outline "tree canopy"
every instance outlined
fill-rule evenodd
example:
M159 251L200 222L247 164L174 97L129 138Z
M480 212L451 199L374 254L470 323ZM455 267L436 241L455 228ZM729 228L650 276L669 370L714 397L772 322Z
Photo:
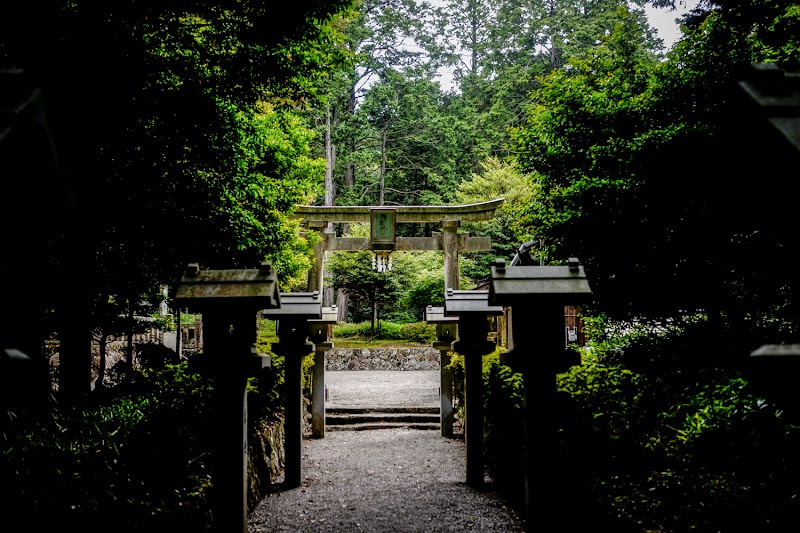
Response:
M743 276L754 280L765 275L752 259L754 250L779 244L774 238L786 220L751 215L769 209L760 197L731 184L733 176L741 175L743 158L734 155L749 135L739 124L745 111L736 108L737 81L745 74L742 66L765 59L760 46L752 47L753 32L737 31L738 19L713 12L683 38L663 62L655 62L637 40L641 33L630 16L623 13L616 29L599 49L544 78L528 110L528 123L516 131L522 169L535 172L543 191L537 202L530 205L528 225L552 258L576 255L588 266L604 310L624 316L672 317L691 310L741 309L748 297L741 295ZM772 288L760 287L776 296L786 279L777 277Z
M65 222L31 238L40 238L62 252L47 258L59 273L43 309L54 308L66 322L88 316L92 294L108 294L134 303L154 285L174 283L189 261L213 268L255 266L270 259L286 277L298 274L307 264L307 244L299 239L286 214L321 191L324 163L310 153L310 132L295 110L314 103L323 73L346 60L342 49L331 45L336 35L330 19L350 2L307 2L286 7L264 2L54 2L6 5L0 21L0 66L19 70L29 86L41 90L64 188L44 191L62 210ZM58 329L74 331L85 329L74 342L88 358L88 324L64 323ZM65 341L61 360L69 368L69 341ZM27 197L26 203L34 213L38 203ZM15 179L26 180L23 163Z

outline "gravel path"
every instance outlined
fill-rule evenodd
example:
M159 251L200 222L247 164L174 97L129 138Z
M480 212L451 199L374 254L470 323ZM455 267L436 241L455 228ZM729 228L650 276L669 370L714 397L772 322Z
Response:
M327 391L326 407L358 407L439 406L439 392L440 370L397 371L365 370L361 371L325 371L325 383Z
M524 531L522 518L501 498L489 490L476 490L465 484L465 446L461 438L443 438L438 431L406 429L375 429L377 430L327 432L323 439L306 439L303 443L303 481L300 487L267 495L253 512L249 521L249 533L296 532L377 532L381 533L438 532L484 532L511 533Z

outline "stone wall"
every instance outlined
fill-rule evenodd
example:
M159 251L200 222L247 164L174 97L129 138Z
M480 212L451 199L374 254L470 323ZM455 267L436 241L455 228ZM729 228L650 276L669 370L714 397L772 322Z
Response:
M327 370L439 370L439 351L431 347L407 348L387 347L385 348L334 348L326 352L325 357Z
M250 433L248 439L248 511L252 512L261 500L269 493L275 491L285 466L284 435L284 428L283 419L267 422L262 421L256 424L254 432Z

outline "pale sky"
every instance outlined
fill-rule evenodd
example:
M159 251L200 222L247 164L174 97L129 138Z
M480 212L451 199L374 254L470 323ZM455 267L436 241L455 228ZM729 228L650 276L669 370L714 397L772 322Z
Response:
M673 11L665 8L657 9L648 4L645 8L646 15L650 24L656 28L658 32L658 36L663 40L667 51L681 35L679 27L675 20L690 9L681 7ZM691 2L694 5L698 2Z

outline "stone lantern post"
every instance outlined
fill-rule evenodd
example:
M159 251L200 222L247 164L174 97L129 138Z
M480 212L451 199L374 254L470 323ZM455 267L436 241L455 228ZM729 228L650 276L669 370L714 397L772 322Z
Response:
M281 307L276 309L265 309L262 314L268 318L277 320L279 341L271 346L273 352L284 357L285 381L285 420L284 424L285 450L284 484L286 488L294 488L300 485L302 478L302 448L303 426L302 381L302 358L315 350L314 343L308 342L309 330L308 320L322 318L321 296L317 290L313 292L281 293Z
M454 413L453 404L453 374L452 369L447 368L450 363L449 353L452 348L452 343L457 339L457 332L458 318L454 316L445 316L443 307L426 306L425 319L427 323L436 325L437 333L437 339L431 346L440 352L440 424L442 437L451 437L453 433Z
M331 340L331 326L337 322L338 307L334 305L330 307L322 307L322 319L312 319L308 320L309 328L309 337L314 346L314 362L312 382L312 436L316 438L324 438L325 434L325 352L333 348L334 344Z
M556 421L554 416L556 405L556 374L569 367L564 338L565 325L564 306L581 304L591 292L585 273L576 258L570 258L567 266L506 266L504 260L498 259L492 269L492 277L489 293L489 302L509 308L509 323L508 350L501 355L501 361L523 375L525 411L524 431L525 437L525 506L528 527L549 522L556 510L566 510L564 482L558 475Z
M210 363L213 389L211 434L215 435L215 445L213 449L212 493L212 516L214 531L247 533L247 490L247 434L248 430L246 381L248 377L269 364L269 357L255 352L258 311L265 308L274 309L280 306L276 271L265 262L259 269L227 270L200 270L198 264L191 264L181 280L176 293L176 306L202 314L204 325L204 352Z
M469 486L478 487L483 486L484 474L483 445L483 401L482 356L491 353L495 348L495 343L487 340L489 331L488 316L502 314L502 307L489 304L489 291L458 290L448 289L445 298L444 316L458 317L458 340L452 343L453 350L464 357L465 365L465 425L464 429L466 449L466 481Z

